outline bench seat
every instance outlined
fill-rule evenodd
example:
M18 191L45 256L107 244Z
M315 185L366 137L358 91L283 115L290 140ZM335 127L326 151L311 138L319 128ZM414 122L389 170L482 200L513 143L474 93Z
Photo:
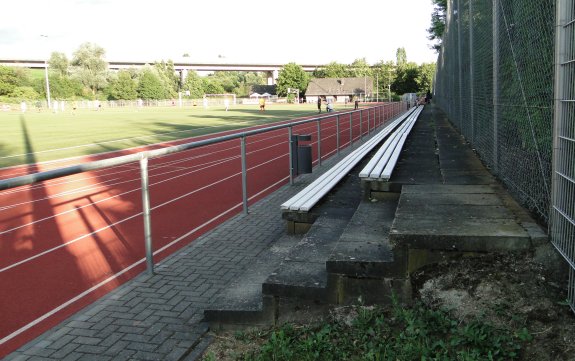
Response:
M371 151L387 137L400 127L415 110L414 108L395 119L372 137L345 157L319 177L291 198L284 202L280 207L283 213L282 216L290 222L313 223L313 219L306 216L313 206L318 202ZM290 232L290 227L288 226L288 233L301 233L299 232Z
M389 187L385 183L390 181L393 170L396 165L406 140L411 130L415 124L419 115L423 109L423 106L418 106L407 118L405 122L394 132L389 136L365 167L360 171L359 176L366 191L367 198L371 198L371 190L380 191L390 191Z

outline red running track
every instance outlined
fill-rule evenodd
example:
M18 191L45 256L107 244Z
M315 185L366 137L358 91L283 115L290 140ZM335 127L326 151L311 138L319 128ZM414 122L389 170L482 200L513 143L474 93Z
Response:
M141 200L141 183L139 165L135 163L75 175L0 192L0 337L0 358L52 327L146 269ZM226 142L194 149L149 160L149 171L153 249L156 263L233 216L242 211L240 140ZM250 206L289 181L288 130L282 129L247 137L247 186ZM356 142L362 136L399 112L397 104L368 109L352 113L330 115L321 122L321 159L331 157L337 150L336 128L339 121L339 148L348 147L351 135ZM0 169L0 179L62 167L63 163L43 163L28 166ZM318 164L317 121L294 127L293 134L312 134L312 159ZM104 155L110 157L145 150L140 148ZM103 156L94 156L72 160L77 163L95 160ZM185 139L178 143L191 142L208 137Z

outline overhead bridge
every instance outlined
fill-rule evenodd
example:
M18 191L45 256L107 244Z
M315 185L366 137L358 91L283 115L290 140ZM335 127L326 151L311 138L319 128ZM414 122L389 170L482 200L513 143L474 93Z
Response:
M273 85L278 77L279 72L286 64L241 63L202 62L192 62L174 61L174 67L176 71L180 73L181 79L185 79L189 70L200 72L231 71L254 72L263 72L267 74L268 81L268 85ZM46 66L46 60L14 59L0 59L0 65L44 69ZM108 66L110 70L115 70L141 68L148 64L163 61L161 60L153 61L109 61ZM324 64L305 64L300 66L307 72L312 72L317 68L325 66Z

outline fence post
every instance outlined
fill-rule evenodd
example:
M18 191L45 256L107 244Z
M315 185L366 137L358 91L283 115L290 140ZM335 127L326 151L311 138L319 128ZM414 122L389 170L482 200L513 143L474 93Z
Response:
M242 178L242 190L243 210L244 214L248 214L248 205L247 182L247 173L246 150L246 136L241 136L241 156Z
M475 141L475 129L474 104L475 97L474 90L474 70L473 63L474 59L473 46L474 41L473 32L473 8L472 3L474 2L470 0L469 3L469 60L470 82L470 112L471 134L471 140L474 145Z
M363 136L362 131L363 131L362 126L362 112L361 108L359 114L360 112L359 128L359 134L360 132L359 137L360 141L361 141Z
M336 154L339 155L340 151L340 118L339 113L336 117Z
M367 109L367 135L371 134L370 133L370 109Z
M318 140L317 144L318 156L318 166L321 166L321 122L319 119L317 122L317 134Z
M141 183L142 187L142 209L144 228L144 234L145 248L147 269L148 275L154 275L153 251L152 247L151 226L150 204L149 189L148 166L148 158L145 152L142 152L140 160Z
M457 32L458 62L458 90L459 90L458 94L459 100L458 98L459 109L458 116L459 130L462 134L466 134L463 128L463 100L462 102L463 95L462 91L463 85L462 53L461 30L462 14L460 6L460 0L457 0Z
M292 135L293 131L291 126L289 126L288 129L288 134L289 154L289 173L290 185L294 185L294 178L293 157L293 144Z
M350 149L353 149L353 119L351 111L349 115L350 129Z
M493 170L496 175L499 173L498 160L498 133L499 103L499 83L498 81L499 71L499 15L498 0L493 0L492 9L492 27L493 49L493 62L492 66L493 82L493 100L492 98L493 106Z

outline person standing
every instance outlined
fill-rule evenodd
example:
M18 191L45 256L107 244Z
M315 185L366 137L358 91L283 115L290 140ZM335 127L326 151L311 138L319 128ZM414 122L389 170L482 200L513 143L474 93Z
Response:
M260 111L265 111L265 99L264 97L260 97L259 102Z
M322 102L321 97L318 96L317 105L318 109L318 113L321 113L321 104Z

